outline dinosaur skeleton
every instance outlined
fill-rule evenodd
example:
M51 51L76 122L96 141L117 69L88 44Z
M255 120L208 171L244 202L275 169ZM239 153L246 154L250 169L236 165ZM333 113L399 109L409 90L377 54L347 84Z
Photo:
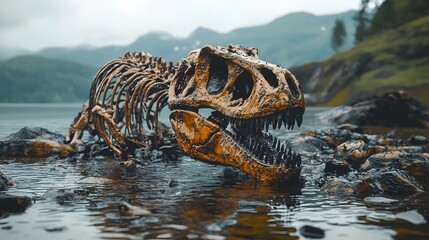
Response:
M231 45L226 48L207 46L189 53L188 57L174 65L163 60L144 53L127 53L122 57L106 64L96 75L91 87L89 100L70 127L67 139L71 144L79 144L84 130L89 130L103 138L106 144L123 160L133 161L131 146L142 147L148 149L156 148L169 143L166 131L160 129L164 126L157 120L160 112L167 104L171 111L170 119L179 147L192 158L214 164L229 165L240 169L263 182L278 182L298 179L301 169L301 157L268 133L270 126L274 129L282 127L293 128L296 123L301 126L304 109L304 97L298 81L287 69L260 60L257 49ZM209 109L213 112L207 119L198 113L202 109ZM148 130L153 130L152 138L149 137Z

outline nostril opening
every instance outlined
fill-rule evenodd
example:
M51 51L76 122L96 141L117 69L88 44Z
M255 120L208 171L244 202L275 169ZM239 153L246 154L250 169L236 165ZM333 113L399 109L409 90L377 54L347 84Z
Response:
M270 70L266 68L261 68L260 71L262 75L263 75L265 79L269 84L271 86L275 88L276 87L278 87L278 81L276 75Z
M295 98L299 98L300 94L299 95L299 90L292 76L293 75L287 74L285 74L285 76L288 86L290 90L290 91Z
M243 101L250 97L253 87L253 80L252 76L248 71L244 70L236 79L232 88L232 99L230 100L236 100L240 98L244 100Z

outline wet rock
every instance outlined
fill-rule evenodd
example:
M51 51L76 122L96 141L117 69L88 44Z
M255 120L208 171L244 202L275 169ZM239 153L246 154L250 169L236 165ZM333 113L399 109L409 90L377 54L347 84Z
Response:
M357 182L352 182L342 177L335 177L331 179L330 179L324 183L320 190L322 190L328 193L336 195L350 195L354 194L357 187Z
M304 236L304 237L313 238L323 238L325 237L325 233L324 230L320 229L320 228L307 225L303 225L299 230L300 234Z
M429 178L429 153L408 153L395 151L393 152L388 152L376 154L369 157L365 163L361 166L361 170L366 171L373 169L387 168L392 169L400 169L406 171L414 177L419 178Z
M363 128L357 125L353 124L342 124L336 127L338 128L338 129L350 131L356 133L363 134L364 131Z
M335 156L343 159L353 166L359 166L366 161L368 157L374 154L382 152L385 148L378 146L370 146L363 141L361 140L349 140L344 143L340 144L336 149Z
M75 150L70 145L63 144L64 140L64 136L58 133L49 131L49 130L42 128L31 128L25 127L19 131L8 136L0 141L0 157L28 157L41 158L51 156L55 156L66 157L75 152Z
M122 201L120 204L120 209L125 213L129 215L138 216L146 216L151 214L151 212L146 209L143 208L138 206L134 206L125 201Z
M420 192L424 192L423 188L416 181L410 174L404 171L400 170L392 170L386 168L382 169L373 169L369 171L366 175L361 178L362 182L358 187L356 192L358 196L363 197L378 195L401 196L407 196L415 194Z
M2 173L0 171L0 191L3 191L7 189L15 184L15 181L14 181L6 176Z
M319 152L324 151L328 149L332 149L332 148L326 139L323 139L316 137L316 132L304 132L306 133L299 134L286 141L288 146L295 150L294 151L299 153L312 152Z
M28 206L32 204L31 198L23 196L17 196L1 193L0 194L0 211L3 211L11 213L24 212Z
M63 142L65 141L65 137L59 133L50 131L50 130L44 128L36 127L31 128L27 127L25 127L15 133L13 133L4 138L4 140L11 140L15 141L20 140L48 140L58 142Z
M88 192L81 190L60 189L50 189L43 195L42 199L47 200L55 200L58 204L63 205L71 204L72 203L77 201L84 200L88 194Z
M409 143L413 145L420 145L429 144L429 140L426 137L417 135L418 136L411 136L408 140Z
M415 210L409 210L411 211L402 212L395 215L396 218L399 219L404 220L416 225L425 224L427 223L427 221L424 216L419 213Z
M344 175L349 172L353 170L352 169L348 164L338 161L334 160L329 160L325 162L325 166L324 171L327 173L332 173L338 176Z
M219 232L225 229L230 226L237 224L237 220L235 219L230 218L226 219L223 219L218 221L214 223L209 225L207 228L208 231L213 232Z
M173 179L171 179L168 185L170 188L175 187L177 187L179 184L177 180Z
M363 100L358 101L348 106L343 106L335 108L319 115L320 120L325 123L334 124L338 125L347 123L361 126L366 125L371 125L391 127L408 127L429 128L429 111L422 106L416 99L408 97L403 91L387 93L380 97L376 96Z
M364 200L365 203L376 204L388 204L400 202L398 201L400 200L388 198L382 197L368 197L364 198Z
M61 232L67 230L67 227L63 226L61 227L49 227L45 228L45 231L50 232Z
M362 140L366 142L369 142L368 135L365 135L353 132L349 130L343 129L333 128L329 128L331 129L326 129L315 131L305 131L305 135L306 134L327 142L330 147L335 148L339 145L347 141L352 140Z

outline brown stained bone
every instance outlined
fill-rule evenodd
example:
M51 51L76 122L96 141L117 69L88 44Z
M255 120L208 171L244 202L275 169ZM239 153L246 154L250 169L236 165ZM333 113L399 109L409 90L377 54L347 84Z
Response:
M259 59L255 49L248 49L237 46L230 46L227 48L215 48L210 46L206 46L201 49L190 53L187 59L182 61L180 64L178 72L172 80L169 91L169 96L168 103L170 108L174 108L177 106L190 106L198 108L209 107L221 112L226 115L238 119L245 119L259 117L269 115L279 111L296 107L304 107L304 96L297 80L288 70L282 67L268 63ZM210 76L211 65L216 61L227 66L228 76L227 82L225 88L218 93L212 94L208 92L207 87ZM252 92L248 98L244 100L242 98L232 99L232 89L238 77L245 72L251 75L253 86ZM277 86L271 86L263 73L270 72L275 75ZM185 86L182 89L175 87L183 81ZM188 73L195 71L195 74L191 75Z
M153 57L149 54L141 53L128 53L123 56L106 64L96 75L91 87L89 101L84 105L82 110L75 119L70 128L67 134L66 141L72 145L77 145L81 143L82 134L84 130L89 130L103 138L106 143L116 155L125 160L130 158L128 151L127 141L139 146L146 147L150 149L158 147L160 140L163 136L163 132L158 130L159 123L158 120L158 115L162 108L166 106L167 102L169 81L175 72L175 68L171 62L167 63L160 58ZM154 135L151 147L147 145L145 136L147 136L144 125L148 128L154 130Z
M83 144L81 139L83 134L85 130L89 130L89 132L94 132L94 126L90 120L89 101L88 101L83 104L82 109L78 114L71 125L66 135L65 142L68 143L73 146L79 145Z
M176 66L163 60L144 53L127 53L122 57L108 63L97 73L91 86L88 110L81 111L89 114L89 118L82 114L72 127L68 139L75 142L80 141L82 125L89 123L94 124L96 132L116 154L124 160L129 159L128 143L132 142L149 149L160 147L163 135L159 128L158 114L167 104L173 112L170 117L179 145L185 153L196 159L216 164L222 164L236 167L264 182L295 180L299 177L301 157L292 153L283 146L273 144L273 148L277 148L276 154L277 160L294 158L288 163L282 162L283 166L265 164L245 150L230 136L220 128L225 127L224 115L234 121L233 128L259 132L263 128L268 128L270 124L276 129L284 125L292 128L296 122L300 126L304 109L304 96L297 80L287 69L260 60L257 49L230 45L228 48L206 46L190 53L186 59L182 59ZM201 108L211 108L217 111L208 121L194 112ZM148 134L147 129L153 129L154 135L150 144L146 144ZM274 161L271 155L269 161Z
M215 124L205 119L196 113L188 111L173 111L170 116L171 123L175 129L180 129L181 131L177 133L177 141L184 152L190 156L199 160L213 164L218 164L231 166L240 169L264 183L277 182L281 182L293 180L297 180L300 174L301 168L286 168L274 165L270 165L264 164L238 145L229 135L224 132Z

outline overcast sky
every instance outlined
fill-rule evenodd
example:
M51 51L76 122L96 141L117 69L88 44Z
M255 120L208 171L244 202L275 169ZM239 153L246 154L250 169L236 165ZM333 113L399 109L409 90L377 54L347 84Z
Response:
M0 47L16 47L31 50L38 50L45 47L62 46L92 45L97 46L129 44L139 36L152 31L161 31L170 33L177 37L186 37L199 26L205 27L220 32L225 33L237 28L265 24L279 17L292 12L303 11L309 12L319 15L337 13L359 8L360 0L227 0L214 0L210 1L198 0L0 0Z

